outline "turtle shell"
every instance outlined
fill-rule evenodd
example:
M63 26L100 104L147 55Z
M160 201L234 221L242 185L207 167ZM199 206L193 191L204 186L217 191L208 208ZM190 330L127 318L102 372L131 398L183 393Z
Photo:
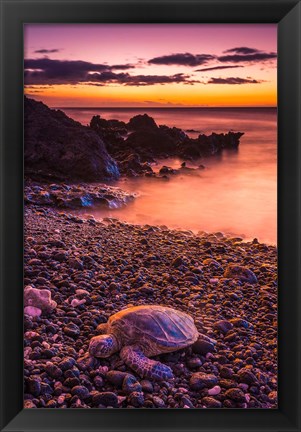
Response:
M135 344L144 341L148 341L151 345L164 348L168 351L174 349L179 349L195 342L198 337L198 331L196 328L192 317L183 312L166 307L157 305L134 306L123 310L111 316L108 322L108 329L120 339L125 344Z

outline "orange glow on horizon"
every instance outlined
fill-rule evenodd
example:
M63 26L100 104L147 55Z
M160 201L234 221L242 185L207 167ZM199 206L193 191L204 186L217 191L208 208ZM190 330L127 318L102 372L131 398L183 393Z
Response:
M185 88L177 88L177 83L171 86L155 85L148 88L133 88L118 86L118 88L109 86L105 88L103 86L101 93L97 88L86 86L77 86L77 87L57 85L48 90L39 90L33 93L31 89L25 89L25 94L29 97L42 101L51 107L130 107L145 106L170 107L174 106L183 107L210 107L261 106L277 106L277 94L274 88L270 86L265 86L265 88L256 88L256 84L245 85L242 91L240 84L229 86L219 85L219 87L225 87L222 92L213 85L207 85L197 89L192 86L185 86Z

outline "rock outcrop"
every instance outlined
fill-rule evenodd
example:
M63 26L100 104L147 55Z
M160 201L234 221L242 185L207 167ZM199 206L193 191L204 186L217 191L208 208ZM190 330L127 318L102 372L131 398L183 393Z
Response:
M204 157L213 156L220 153L225 149L237 149L239 145L240 139L243 133L239 132L231 132L218 134L214 133L207 135L201 134L196 138L191 138L182 130L176 127L169 127L165 125L157 125L153 118L146 114L133 116L127 124L116 120L106 120L99 117L101 116L94 116L90 123L90 127L105 141L108 151L117 162L121 174L129 176L138 175L153 175L150 169L146 167L145 163L149 162L153 162L157 159L172 157L179 157L185 160L195 160Z
M116 163L107 151L104 143L99 135L89 127L85 127L68 117L61 110L52 110L42 103L25 97L24 108L25 150L24 154L25 162L25 174L30 176L56 178L63 180L101 181L101 180L118 178L119 171Z

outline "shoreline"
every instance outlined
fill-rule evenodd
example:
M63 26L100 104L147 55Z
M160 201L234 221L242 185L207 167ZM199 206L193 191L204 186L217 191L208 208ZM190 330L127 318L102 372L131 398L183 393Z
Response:
M210 234L198 236L185 230L181 231L148 225L134 225L113 220L102 222L81 218L43 205L25 205L25 284L40 289L48 289L57 305L54 310L38 317L25 315L25 406L29 408L40 407L69 408L103 408L109 406L120 408L277 408L277 248L256 242L243 242L239 239ZM172 368L176 378L169 382L145 382L124 365L117 354L107 359L92 360L87 366L86 353L90 338L96 334L95 329L98 324L107 320L110 315L127 306L141 304L163 304L188 313L194 318L198 330L217 341L216 346L199 346L159 356L160 360ZM228 266L233 263L250 269L257 276L256 284L225 276ZM132 389L121 387L111 381L109 373L135 375L139 396ZM214 375L214 380L205 384L200 381L203 374ZM200 385L196 391L195 381Z
M124 176L118 180L102 183L84 183L72 182L56 183L36 181L27 179L25 182L24 195L26 204L32 205L40 205L53 208L59 210L73 211L73 213L86 219L90 216L101 222L105 218L115 219L123 223L141 227L144 223L123 219L117 215L104 215L99 218L98 213L112 211L113 213L118 209L123 209L142 195L138 188L136 191L123 187L129 179ZM249 242L255 240L270 246L277 247L277 243L262 241L255 236L248 236L243 233L225 230L221 230L217 233L222 234L226 237L240 237L242 242ZM164 226L170 230L185 231L189 231L196 235L200 232L207 234L214 234L214 231L206 230L201 230L198 228L184 228L178 225L161 223L162 224L151 224L157 226ZM158 168L158 177L149 177L155 181L165 181L164 176L160 176ZM198 170L192 167L193 172Z

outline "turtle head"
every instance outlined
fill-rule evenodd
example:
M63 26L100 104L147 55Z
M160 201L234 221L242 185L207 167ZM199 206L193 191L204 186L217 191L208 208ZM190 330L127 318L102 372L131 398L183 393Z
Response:
M89 352L92 356L102 358L110 357L111 355L119 350L119 345L117 340L115 336L111 334L105 334L103 335L99 335L92 338L89 345Z

